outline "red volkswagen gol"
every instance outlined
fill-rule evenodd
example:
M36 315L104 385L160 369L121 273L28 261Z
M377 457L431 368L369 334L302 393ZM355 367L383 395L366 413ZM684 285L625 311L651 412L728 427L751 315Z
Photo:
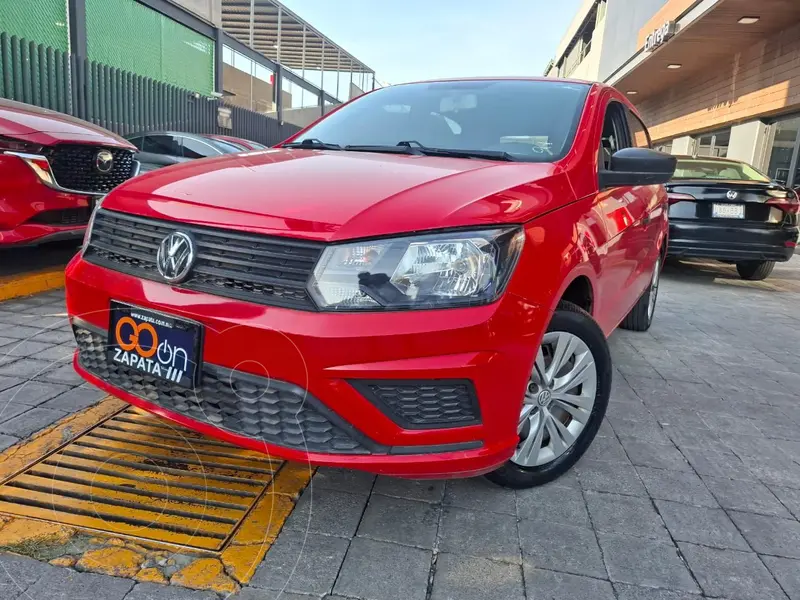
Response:
M192 162L142 176L111 192L96 211L82 252L67 268L67 303L78 345L74 366L87 380L137 406L204 433L288 459L414 478L467 477L487 473L494 482L518 488L549 482L570 468L589 446L602 421L609 398L612 369L606 338L618 325L643 331L651 325L668 226L663 184L674 172L675 159L649 149L648 133L625 98L607 86L559 80L488 79L407 84L381 89L352 101L275 149Z
M96 199L136 174L139 165L134 161L135 147L109 131L67 115L22 103L0 99L0 247L17 244L32 244L60 239L81 238L84 233Z

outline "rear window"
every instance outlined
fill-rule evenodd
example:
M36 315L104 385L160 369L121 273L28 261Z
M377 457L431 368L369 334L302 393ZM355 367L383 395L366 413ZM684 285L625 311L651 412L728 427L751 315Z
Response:
M413 141L427 147L444 149L505 151L520 160L548 162L562 158L571 146L590 85L560 81L484 80L411 84L387 87L366 95L343 107L302 134L302 139L310 138L340 146L355 145L395 146L402 141Z
M770 182L769 178L761 173L751 166L745 163L729 161L715 161L699 159L680 159L678 163L673 179L699 179L745 181Z

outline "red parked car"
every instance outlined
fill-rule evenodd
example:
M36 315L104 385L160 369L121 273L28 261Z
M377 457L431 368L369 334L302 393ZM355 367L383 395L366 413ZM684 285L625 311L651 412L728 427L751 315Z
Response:
M67 303L78 345L74 366L85 379L137 406L204 433L285 458L415 478L465 477L483 474L506 486L527 487L550 481L571 467L593 441L608 404L612 369L606 337L618 326L645 331L652 321L668 227L664 186L676 167L674 158L649 149L649 135L627 100L614 89L597 84L547 79L489 79L419 83L383 88L352 101L277 148L260 153L213 158L143 175L110 193L96 211L82 251L67 268Z
M68 115L18 102L0 99L0 247L82 237L89 220L95 200L137 173L138 165L134 160L135 147L109 131Z

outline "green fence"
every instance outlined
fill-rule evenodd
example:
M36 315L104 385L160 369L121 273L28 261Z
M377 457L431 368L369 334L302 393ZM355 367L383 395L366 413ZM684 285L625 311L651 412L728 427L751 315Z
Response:
M163 15L133 0L86 0L86 12L87 57L111 66L137 73L141 75L206 94L214 90L214 41Z
M296 132L300 128L243 108L224 105L221 101L186 89L86 59L81 59L60 50L16 37L4 32L0 34L0 97L35 105L68 114L94 123L121 135L137 132L157 130L171 130L205 134L217 133L246 138L267 145L274 145ZM230 111L229 118L219 119L220 107ZM227 123L228 127L220 127L220 122Z

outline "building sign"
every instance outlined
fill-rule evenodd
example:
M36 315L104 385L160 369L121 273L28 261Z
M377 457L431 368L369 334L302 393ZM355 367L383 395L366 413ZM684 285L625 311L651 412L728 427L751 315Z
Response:
M647 36L645 43L645 52L652 52L662 45L675 35L676 31L676 21L668 21Z

